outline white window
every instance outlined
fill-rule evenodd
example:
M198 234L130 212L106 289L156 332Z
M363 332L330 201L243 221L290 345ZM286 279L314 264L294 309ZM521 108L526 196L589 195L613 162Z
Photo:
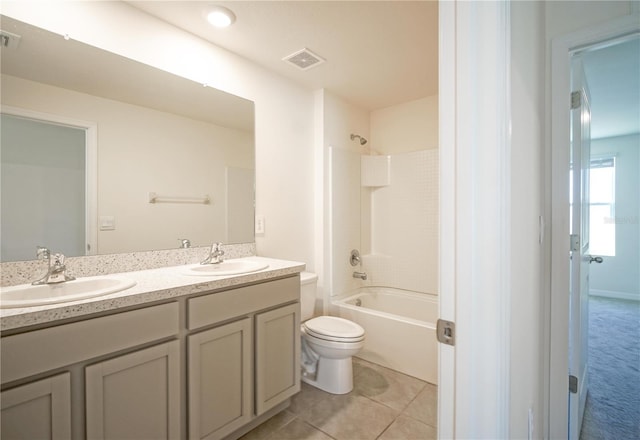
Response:
M615 157L609 156L604 157L595 157L591 159L589 200L590 204L590 225L589 232L590 254L594 255L609 256L615 256Z

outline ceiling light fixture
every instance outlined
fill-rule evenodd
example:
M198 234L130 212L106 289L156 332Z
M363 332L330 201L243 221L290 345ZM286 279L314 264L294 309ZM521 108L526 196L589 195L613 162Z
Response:
M236 18L234 13L230 10L224 7L220 6L213 6L207 10L206 15L207 21L212 25L219 28L224 28L229 26L235 22Z

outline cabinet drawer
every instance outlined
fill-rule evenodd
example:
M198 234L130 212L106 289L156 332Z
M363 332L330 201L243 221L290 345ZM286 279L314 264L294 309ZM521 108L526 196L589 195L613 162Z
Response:
M298 276L278 280L225 291L190 299L188 303L188 329L191 330L264 309L288 302L299 300L300 290L300 282Z
M103 355L177 334L179 330L179 305L176 302L86 320L44 329L13 335L1 339L1 361L2 383L8 382Z

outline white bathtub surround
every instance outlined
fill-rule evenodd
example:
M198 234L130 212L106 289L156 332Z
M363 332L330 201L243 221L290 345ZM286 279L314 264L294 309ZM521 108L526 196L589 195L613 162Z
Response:
M363 269L371 278L371 285L381 285L425 293L438 293L438 235L439 231L438 214L438 194L439 188L438 149L390 155L390 184L382 187L369 188L363 187L363 199L368 192L371 206L370 225L370 249L363 248ZM368 220L363 217L363 223Z
M438 301L437 296L384 287L366 287L345 297L334 298L331 305L332 313L356 323L363 327L366 332L364 346L358 357L435 384L437 384L437 343L435 330L438 313Z
M127 253L65 258L69 273L76 277L84 277L129 272L196 263L202 261L208 254L211 246L203 246L184 249L173 249ZM7 262L0 264L1 279L0 286L4 287L22 284L30 283L47 270L45 261L37 260L27 260L29 261ZM225 259L229 259L253 256L256 252L255 243L222 245L225 252ZM55 252L55 248L50 251Z
M390 178L391 174L391 156L382 156L378 155L374 156L361 156L361 185L365 187L377 187L388 186L391 182Z

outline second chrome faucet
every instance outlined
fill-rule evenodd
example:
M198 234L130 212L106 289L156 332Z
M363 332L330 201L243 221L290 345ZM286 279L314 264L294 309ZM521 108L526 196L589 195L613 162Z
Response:
M203 265L208 264L221 264L224 260L223 256L225 252L221 249L222 243L218 242L212 244L209 254L204 260L199 263Z

